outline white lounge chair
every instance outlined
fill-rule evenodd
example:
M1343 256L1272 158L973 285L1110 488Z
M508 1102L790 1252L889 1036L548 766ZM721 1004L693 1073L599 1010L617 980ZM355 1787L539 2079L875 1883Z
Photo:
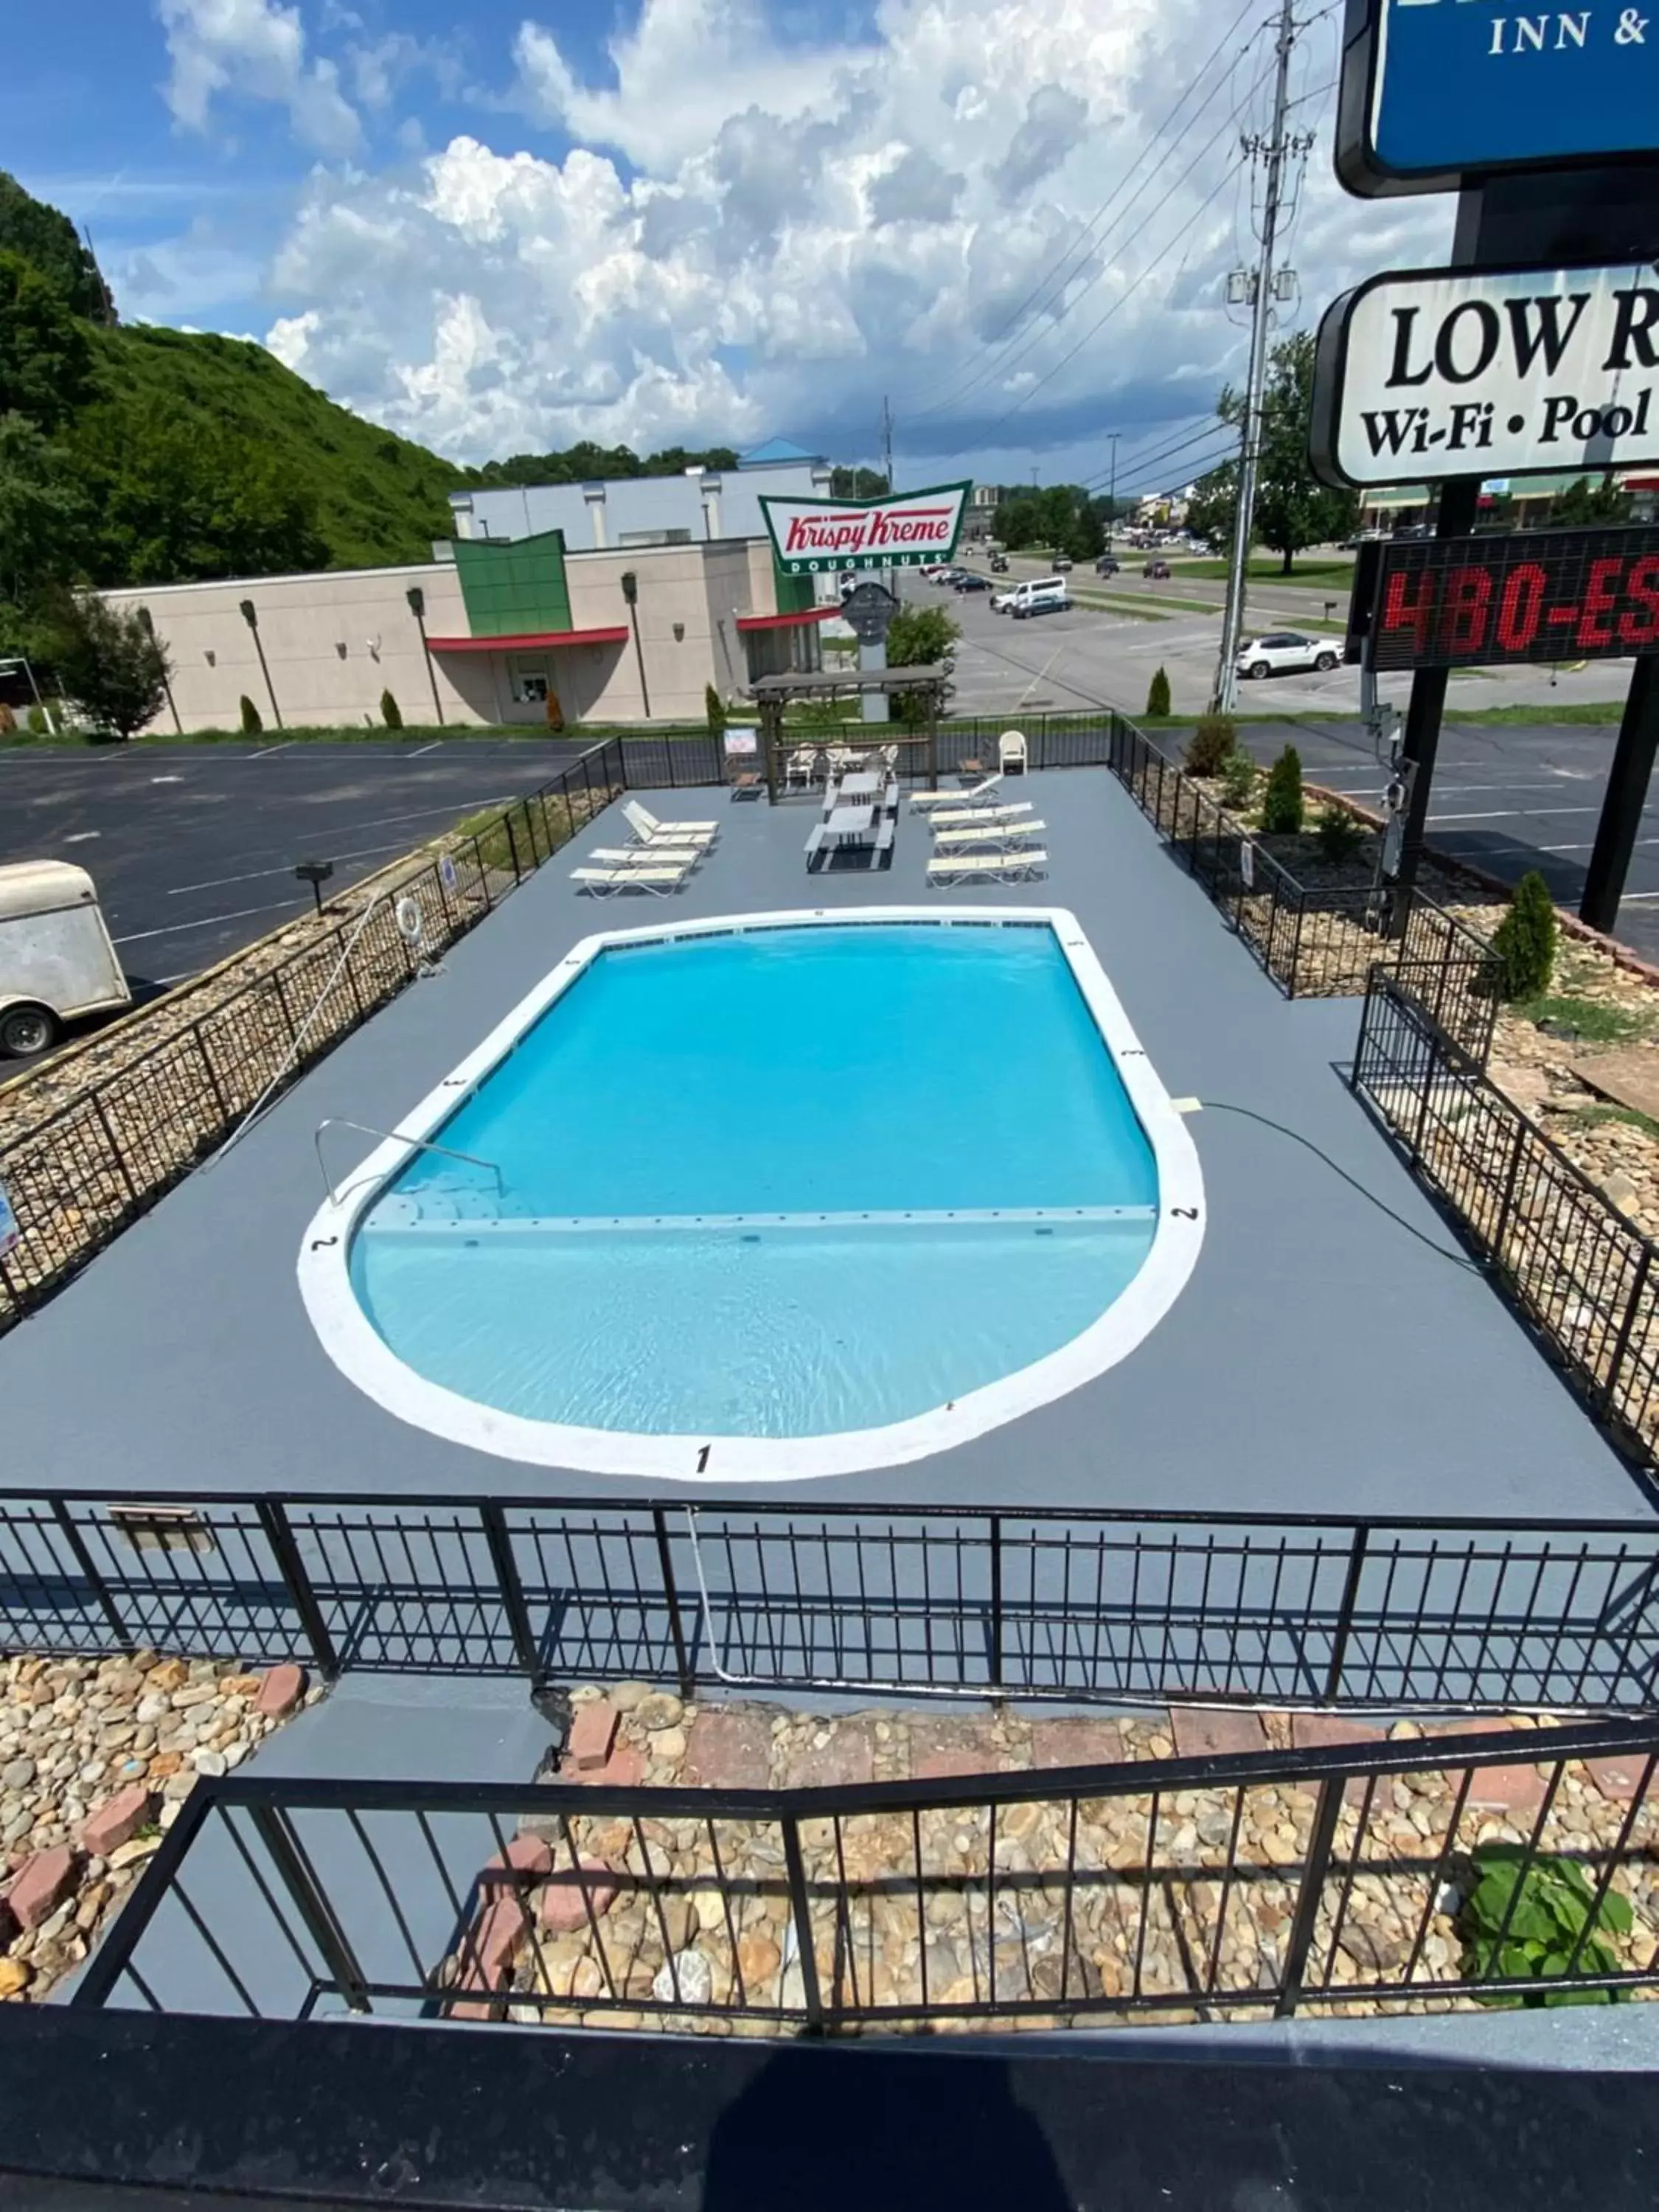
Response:
M810 788L817 779L818 756L815 747L799 747L788 757L785 769L785 788L800 787Z
M984 879L1008 880L1030 878L1046 872L1048 856L1044 848L1030 848L1000 853L951 854L930 860L927 868L927 882L941 885Z
M989 820L972 826L939 830L936 835L935 851L940 854L963 851L975 847L994 846L1005 849L1012 845L1031 840L1047 829L1043 821L1020 819L1017 821Z
M613 868L682 865L690 870L708 855L708 847L673 847L654 845L618 848L595 848L586 855L587 861Z
M999 769L1004 774L1016 771L1024 775L1029 769L1028 746L1025 736L1016 729L1003 732L999 740Z
M642 890L660 896L683 885L690 872L690 864L682 860L672 864L659 860L651 865L619 867L579 867L572 871L572 879L581 890L592 896L606 896L625 890Z
M995 821L1013 819L1033 813L1035 810L1032 802L1012 802L1000 807L946 809L928 817L934 828L969 825L983 820Z
M638 842L643 844L705 844L714 841L720 828L718 822L664 822L654 817L635 799L624 801L622 813Z
M926 811L938 806L951 805L967 807L988 803L994 799L1001 781L1000 773L985 776L979 783L964 791L915 793L911 795L911 807Z

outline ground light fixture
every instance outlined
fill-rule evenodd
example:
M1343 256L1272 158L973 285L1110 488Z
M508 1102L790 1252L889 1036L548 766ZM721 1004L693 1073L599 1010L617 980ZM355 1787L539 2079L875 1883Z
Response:
M316 913L320 915L322 909L320 885L332 877L335 871L334 863L326 861L309 860L297 864L293 872L296 878L308 884L312 889Z
M257 608L251 598L240 601L240 612L252 635L256 651L263 673L274 720L279 729L284 726L259 633Z

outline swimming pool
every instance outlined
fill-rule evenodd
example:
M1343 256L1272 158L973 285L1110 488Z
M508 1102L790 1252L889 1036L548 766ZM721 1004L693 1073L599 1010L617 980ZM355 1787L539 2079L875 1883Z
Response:
M904 1462L981 1433L1111 1366L1166 1312L1195 1261L1204 1224L1195 1151L1073 917L1060 909L928 908L759 915L600 934L580 944L319 1210L301 1255L301 1288L325 1346L343 1370L391 1411L463 1443L542 1465L711 1480L830 1474Z

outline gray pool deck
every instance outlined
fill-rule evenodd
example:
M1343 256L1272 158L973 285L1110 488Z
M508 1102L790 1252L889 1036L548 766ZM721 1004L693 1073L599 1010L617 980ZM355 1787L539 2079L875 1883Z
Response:
M1205 1102L1190 1125L1203 1163L1209 1219L1197 1271L1172 1311L1121 1364L1062 1400L972 1443L905 1468L765 1488L763 1495L810 1509L814 1498L1371 1514L1583 1516L1644 1513L1644 1494L1414 1186L1342 1079L1358 1029L1358 1002L1285 1002L1108 773L1079 769L1031 778L1051 866L1046 884L951 890L951 902L1063 905L1077 913L1170 1093ZM644 797L664 818L722 817L714 854L672 899L588 900L568 880L589 848L619 842L615 809L447 955L442 974L406 993L308 1075L229 1155L194 1175L0 1346L7 1483L98 1489L625 1496L665 1486L531 1467L447 1443L385 1413L339 1375L315 1340L295 1284L298 1244L321 1194L313 1133L331 1115L391 1128L579 939L596 930L693 915L939 900L924 884L929 838L906 807L890 871L806 875L802 853L811 811L684 790ZM338 1173L374 1144L339 1129L331 1164Z

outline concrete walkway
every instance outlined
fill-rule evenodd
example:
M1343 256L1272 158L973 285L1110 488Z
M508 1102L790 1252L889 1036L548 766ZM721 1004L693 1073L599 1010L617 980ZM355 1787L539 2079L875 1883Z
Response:
M1077 912L1170 1092L1206 1102L1194 1123L1211 1218L1197 1272L1170 1316L1115 1370L1018 1423L916 1466L764 1492L806 1510L821 1498L1389 1514L1593 1516L1642 1512L1642 1493L1425 1201L1346 1089L1340 1073L1357 1030L1355 1002L1285 1003L1105 771L1054 771L1032 780L1053 866L1047 885L978 893L985 904L1055 902ZM312 1133L327 1115L391 1127L581 935L665 909L586 902L568 878L586 848L617 841L611 813L448 955L443 974L407 993L318 1067L228 1157L191 1176L40 1313L0 1341L10 1482L112 1489L628 1495L646 1486L618 1479L554 1474L453 1446L389 1417L343 1379L319 1348L295 1287L298 1242L320 1194ZM890 872L807 877L801 855L811 811L685 791L646 797L661 816L723 815L719 848L668 910L682 915L926 898L927 836L907 811ZM338 1130L337 1171L371 1145Z

